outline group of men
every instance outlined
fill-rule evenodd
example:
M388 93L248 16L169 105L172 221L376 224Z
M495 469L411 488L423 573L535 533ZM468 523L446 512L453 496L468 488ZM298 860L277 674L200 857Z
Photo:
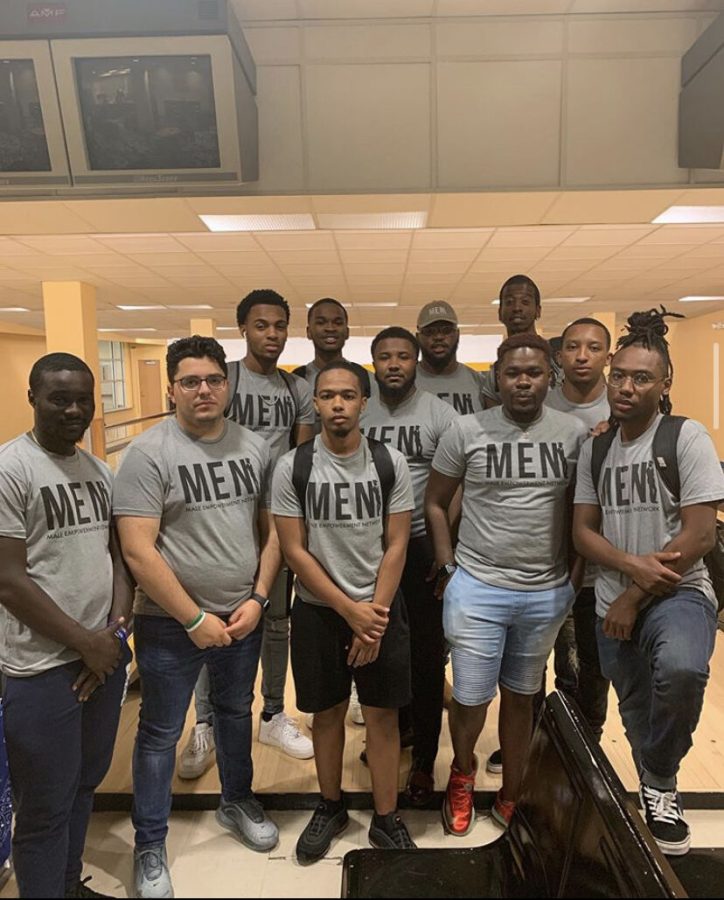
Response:
M491 815L505 828L515 809L547 659L559 635L573 635L578 662L566 688L598 737L602 733L611 678L641 780L641 800L649 827L665 852L686 853L690 837L676 791L676 774L699 718L716 629L716 600L703 558L713 544L717 503L724 499L724 479L712 441L699 423L678 420L674 487L660 472L657 433L668 418L672 372L661 313L634 314L616 349L604 325L586 317L566 326L557 362L564 378L557 384L550 345L535 332L542 301L536 284L521 274L501 288L499 314L507 332L491 372L479 373L457 361L458 319L448 302L432 302L420 310L417 335L394 325L377 334L370 347L374 376L341 355L349 333L345 306L327 297L310 307L307 327L316 358L297 375L278 368L289 326L290 307L274 290L253 291L238 305L237 321L248 350L243 360L230 364L215 339L196 336L176 341L167 348L168 393L175 413L133 440L114 479L105 465L76 446L93 417L93 377L85 362L67 354L45 355L29 373L34 429L0 448L0 655L7 746L15 804L14 861L22 897L99 896L81 879L83 847L94 791L109 767L124 685L131 623L143 697L133 758L134 890L138 897L174 896L166 849L176 748L195 691L197 724L181 759L181 775L195 777L215 752L222 789L217 821L251 849L265 853L278 843L278 830L253 792L251 705L260 656L264 702L258 738L295 757L314 756L321 798L296 846L301 864L321 859L348 822L342 779L346 711L354 685L363 711L374 804L368 840L378 848L416 848L397 807L401 717L412 722L412 760L405 793L411 806L430 807L434 792L448 650L454 677L449 719L454 755L441 813L447 833L465 835L474 823L475 748L491 701L500 688L499 751L487 764L503 778ZM298 710L314 715L311 742L283 710L289 648Z

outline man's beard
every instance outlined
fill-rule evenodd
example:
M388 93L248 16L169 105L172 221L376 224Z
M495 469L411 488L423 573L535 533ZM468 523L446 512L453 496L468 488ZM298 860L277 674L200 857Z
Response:
M381 396L386 399L398 402L405 398L413 389L415 385L416 375L416 370L415 370L410 381L406 382L398 387L391 387L379 379L375 373L375 377Z
M459 335L455 342L448 352L443 357L431 356L426 353L423 349L422 354L425 361L431 368L437 371L442 371L451 361L456 355L458 349L460 337L459 339Z

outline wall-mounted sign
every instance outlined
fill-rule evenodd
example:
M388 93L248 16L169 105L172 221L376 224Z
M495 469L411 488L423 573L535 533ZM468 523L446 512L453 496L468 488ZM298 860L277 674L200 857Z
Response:
M34 24L60 22L65 21L67 14L67 6L63 3L32 3L28 5L27 12L28 23Z

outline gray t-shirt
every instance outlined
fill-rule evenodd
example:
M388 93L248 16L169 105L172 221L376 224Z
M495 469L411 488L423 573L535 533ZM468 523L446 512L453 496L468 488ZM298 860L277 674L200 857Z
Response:
M572 402L565 397L562 390L562 386L558 385L548 392L544 403L551 408L571 414L580 420L590 431L603 421L608 421L610 414L610 407L606 390L594 401L582 404ZM590 562L586 564L583 586L588 587L593 587L599 572L598 566Z
M683 424L677 443L677 457L680 480L680 500L676 501L660 477L653 456L653 438L660 419L660 414L648 429L635 440L623 443L619 429L603 464L600 478L601 498L594 487L591 470L592 440L582 450L574 503L600 506L602 515L601 533L612 545L628 553L641 555L659 552L681 531L680 508L702 503L720 502L724 497L724 478L715 448L704 426L694 420L688 420ZM601 567L596 583L596 612L604 618L610 605L632 583L629 578L615 569ZM706 565L700 559L682 577L680 584L702 591L716 606L716 600Z
M225 415L235 422L259 434L269 443L273 463L289 449L294 428L296 424L315 425L315 413L311 390L305 380L291 373L277 371L270 375L263 375L250 371L242 360L229 363L228 375L231 394Z
M610 409L606 388L598 398L588 403L576 403L569 400L564 395L562 385L557 385L548 392L544 403L551 408L564 412L572 414L586 425L590 431L603 421L608 421L610 414Z
M433 394L453 407L457 413L463 415L482 411L484 407L482 391L483 381L482 377L485 373L476 371L459 362L456 369L452 374L438 375L433 375L425 371L418 362L416 384L418 388Z
M111 514L112 474L105 463L78 448L71 457L53 454L40 447L27 433L0 447L0 536L25 540L28 576L69 616L92 631L106 626L112 602L113 586L113 568L109 548L109 526ZM5 674L17 677L31 676L81 658L78 653L32 630L0 606L0 667Z
M353 601L368 601L372 599L379 569L384 553L384 529L381 488L367 440L363 439L358 449L349 456L336 456L324 444L321 436L315 437L313 462L306 497L307 550L316 558L332 580ZM272 494L272 511L275 516L302 518L302 511L292 480L294 449L280 459L274 472ZM415 505L409 471L403 455L393 448L388 448L395 470L395 480L389 497L388 514L411 511ZM318 605L326 605L296 578L296 591L304 601Z
M496 407L482 413L458 418L440 442L433 461L433 469L451 478L462 478L464 487L461 523L455 557L459 565L483 582L508 589L543 590L564 584L568 578L567 551L567 489L573 478L580 448L587 435L585 427L570 415L543 407L540 417L525 428L507 417L502 407Z
M412 520L411 537L423 536L426 532L424 512L424 495L434 454L440 440L452 423L458 416L450 405L424 390L418 388L397 407L389 407L377 396L370 399L360 419L360 426L363 432L370 437L396 448L404 455L409 467L413 488L415 504Z
M226 422L224 433L216 440L199 439L183 431L174 417L151 427L129 445L116 477L113 508L115 516L160 518L157 549L192 599L205 611L227 615L250 596L259 559L258 509L269 506L271 468L269 447L262 437L232 422ZM166 612L138 587L135 608L138 614L168 616Z

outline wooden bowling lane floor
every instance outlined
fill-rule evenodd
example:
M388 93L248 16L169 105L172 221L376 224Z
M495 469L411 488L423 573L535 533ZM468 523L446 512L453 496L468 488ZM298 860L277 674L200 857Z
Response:
M721 803L711 798L705 803L724 808L724 633L719 632L711 667L711 676L705 698L703 714L694 738L694 746L683 762L679 776L680 792L707 795L721 793ZM317 786L313 760L295 760L285 755L278 748L260 744L257 739L259 715L261 703L258 681L254 714L253 756L255 771L254 783L255 791L262 794L316 794ZM132 794L131 755L136 731L140 694L130 691L123 709L116 747L110 771L99 789L100 794ZM611 690L608 718L602 741L602 747L628 791L635 791L638 785L628 746L617 710L615 693ZM344 790L350 792L370 792L371 784L368 770L358 758L364 746L365 727L353 724L348 719L343 781ZM497 734L498 699L491 706L486 726L476 748L481 764L476 784L477 791L498 791L501 778L484 772L484 761L498 745ZM220 792L217 769L213 766L203 776L191 782L174 777L173 790L175 795L214 794ZM445 787L452 758L452 747L445 713L435 776L436 786L440 791ZM290 675L287 687L287 712L296 717L304 734L311 736L303 715L298 714L295 707L293 683ZM404 786L410 762L410 750L403 750L400 770L400 787ZM179 755L194 724L193 705L189 711L184 732L177 749ZM549 689L553 686L549 665Z

